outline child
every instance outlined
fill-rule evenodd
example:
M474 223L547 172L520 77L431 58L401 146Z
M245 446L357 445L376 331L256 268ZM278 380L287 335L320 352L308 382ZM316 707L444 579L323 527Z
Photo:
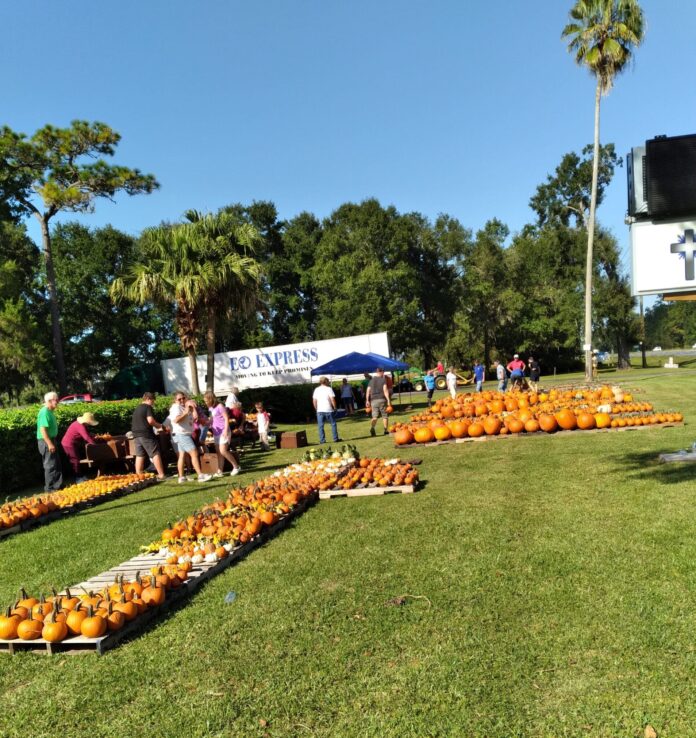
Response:
M264 410L263 403L259 401L255 403L255 406L257 414L257 427L259 436L259 440L262 450L267 451L271 449L268 441L268 434L270 423L270 415Z

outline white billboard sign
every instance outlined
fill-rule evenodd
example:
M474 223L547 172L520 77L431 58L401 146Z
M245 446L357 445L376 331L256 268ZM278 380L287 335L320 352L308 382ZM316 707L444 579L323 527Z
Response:
M637 222L632 224L630 228L632 252L632 295L664 294L696 291L696 280L694 271L696 248L696 220L657 223L649 222Z
M388 357L390 350L387 332L364 335L237 351L215 354L215 393L224 394L236 387L240 390L283 384L295 384L310 383L312 369L353 351L364 353L371 352ZM178 390L191 391L191 377L188 357L161 361L165 390L169 395ZM197 356L198 377L201 387L205 387L206 365L206 356Z

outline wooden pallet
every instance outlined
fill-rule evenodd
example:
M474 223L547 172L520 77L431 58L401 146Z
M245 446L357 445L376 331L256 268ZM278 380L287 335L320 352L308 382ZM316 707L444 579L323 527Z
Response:
M514 438L535 438L548 436L563 437L576 437L587 434L635 431L678 427L683 426L684 422L672 422L659 424L598 429L565 431L559 430L552 433L548 433L541 431L530 433L523 432L519 433L510 433L503 435L483 435L479 437L453 438L441 441L435 441L423 444L415 443L400 445L395 444L395 448L400 449L418 447L427 447L458 443L502 441Z
M0 639L0 653L14 654L25 651L42 654L72 654L95 653L102 655L128 637L140 631L149 623L175 607L186 598L191 596L207 581L243 558L256 548L262 545L282 531L296 518L317 501L318 497L316 493L301 502L289 513L272 526L266 527L254 538L236 548L226 557L213 563L202 562L193 566L186 581L176 589L167 591L166 600L161 606L149 609L119 630L94 639L81 636L73 636L59 643L50 643L42 639L30 641ZM136 556L90 579L70 587L72 593L96 591L114 583L115 579L122 574L128 579L133 579L138 571L144 576L149 574L151 568L165 563L167 554L149 553Z
M395 493L408 494L413 494L416 490L414 485L401 485L382 487L375 485L361 485L353 489L342 489L324 490L319 492L319 500L338 498L336 497L360 497L382 495Z
M38 518L31 518L13 527L0 530L0 540L7 537L78 513L109 501L115 500L154 484L158 480L154 478L137 482L115 491L108 495L99 496L92 499L76 503L68 507L53 510Z

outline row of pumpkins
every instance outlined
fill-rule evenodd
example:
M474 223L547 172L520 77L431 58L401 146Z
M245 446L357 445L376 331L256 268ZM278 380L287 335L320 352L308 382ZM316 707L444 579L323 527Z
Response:
M418 475L413 466L394 459L357 459L353 458L310 461L292 465L241 488L232 488L226 499L214 502L168 526L157 541L146 548L166 555L166 563L152 568L148 576L127 580L120 576L110 585L96 592L70 593L33 597L22 590L19 597L0 618L0 639L29 641L40 639L54 643L76 636L96 638L119 629L149 609L164 604L168 591L184 585L194 564L216 562L260 533L264 527L273 525L305 499L316 494L318 490L365 483L389 484L399 482L416 483Z
M413 465L394 459L351 458L307 461L289 466L269 476L251 483L245 487L232 489L227 498L207 505L197 512L178 521L164 530L159 541L154 542L148 549L167 554L167 562L173 564L214 560L220 546L244 544L266 526L272 525L303 500L322 490L355 488L362 484L376 484L380 486L407 484L418 484L418 472Z
M83 636L87 638L98 638L109 632L117 631L149 609L162 605L165 601L167 591L180 587L187 578L192 565L183 565L153 567L150 575L142 580L139 574L131 581L119 578L111 585L97 592L89 591L75 596L69 589L63 594L43 595L38 599L21 590L19 599L0 616L0 639L7 640L19 639L26 641L41 639L51 643L57 643L74 636Z
M502 393L494 392L460 395L435 402L429 412L412 416L410 423L396 423L391 428L396 444L425 443L459 438L539 432L553 433L559 430L586 430L680 422L684 417L679 413L656 413L649 402L635 402L631 394L607 387L596 389L553 390L549 393L521 392Z
M70 508L81 503L120 492L125 488L152 479L154 474L133 474L102 476L49 493L38 496L28 497L6 502L0 506L0 529L11 528L30 519L38 519L56 510Z

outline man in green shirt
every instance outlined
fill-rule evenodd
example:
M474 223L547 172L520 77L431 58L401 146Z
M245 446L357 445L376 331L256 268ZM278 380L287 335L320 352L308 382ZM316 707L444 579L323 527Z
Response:
M58 402L58 395L54 392L48 392L44 397L44 406L40 409L37 419L37 437L38 449L42 459L44 470L46 492L55 491L62 487L62 474L61 463L56 442L58 431L57 421L54 412Z

